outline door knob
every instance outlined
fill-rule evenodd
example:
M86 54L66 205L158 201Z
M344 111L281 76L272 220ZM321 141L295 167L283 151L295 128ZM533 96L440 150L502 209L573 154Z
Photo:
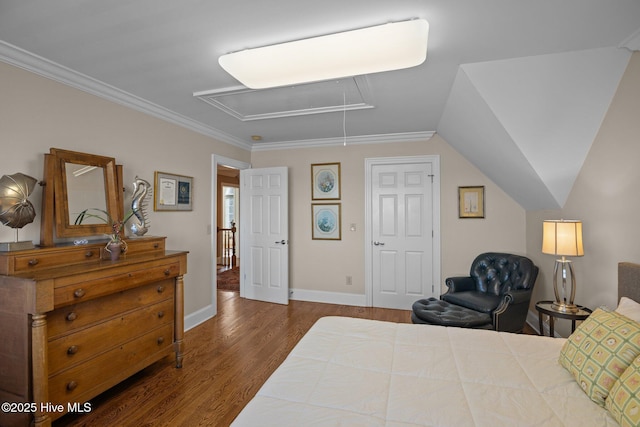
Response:
M286 244L286 240L282 239L284 240L278 241L276 241L275 244L280 244L284 245Z
M376 241L372 243L376 246L384 246L384 242L380 242Z

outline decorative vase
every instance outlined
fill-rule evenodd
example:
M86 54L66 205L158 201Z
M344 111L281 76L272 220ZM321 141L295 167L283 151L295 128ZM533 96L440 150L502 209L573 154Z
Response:
M106 247L105 249L110 253L110 258L113 262L114 261L118 260L120 256L123 251L123 246L121 242L109 242Z

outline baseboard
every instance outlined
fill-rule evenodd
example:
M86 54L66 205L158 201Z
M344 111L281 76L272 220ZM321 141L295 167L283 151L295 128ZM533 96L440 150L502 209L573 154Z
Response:
M337 304L355 306L366 306L366 299L364 295L360 294L352 294L333 292L305 290L303 289L290 289L290 299L293 300L313 302L324 303ZM185 315L184 330L187 331L212 318L217 314L213 305L209 305L186 316Z
M184 323L184 330L187 331L208 320L216 315L216 311L213 305L209 305L195 312L185 316Z
M539 334L540 334L538 317L536 313L529 310L527 314L526 323L534 330Z
M539 320L538 313L534 311L529 310L527 316L526 323L540 335ZM543 324L544 335L549 337L549 324L545 321ZM554 331L554 335L556 338L561 337L556 330Z
M293 300L313 302L336 304L355 306L366 306L366 297L362 294L357 294L309 290L292 288L290 291L290 299Z

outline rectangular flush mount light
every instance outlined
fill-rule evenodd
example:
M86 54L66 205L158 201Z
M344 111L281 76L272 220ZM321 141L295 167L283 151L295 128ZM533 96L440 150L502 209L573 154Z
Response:
M224 55L219 58L219 64L230 74L247 87L253 89L260 89L318 81L407 68L419 65L426 59L429 24L424 18L387 24L339 33L236 52Z

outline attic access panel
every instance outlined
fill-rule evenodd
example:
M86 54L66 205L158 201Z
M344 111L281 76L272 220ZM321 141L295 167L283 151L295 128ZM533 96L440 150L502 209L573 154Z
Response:
M242 121L248 121L316 114L349 110L354 110L374 108L368 82L365 76L358 76L337 80L325 81L299 85L257 90L247 88L243 86L209 91L196 92L192 95Z

